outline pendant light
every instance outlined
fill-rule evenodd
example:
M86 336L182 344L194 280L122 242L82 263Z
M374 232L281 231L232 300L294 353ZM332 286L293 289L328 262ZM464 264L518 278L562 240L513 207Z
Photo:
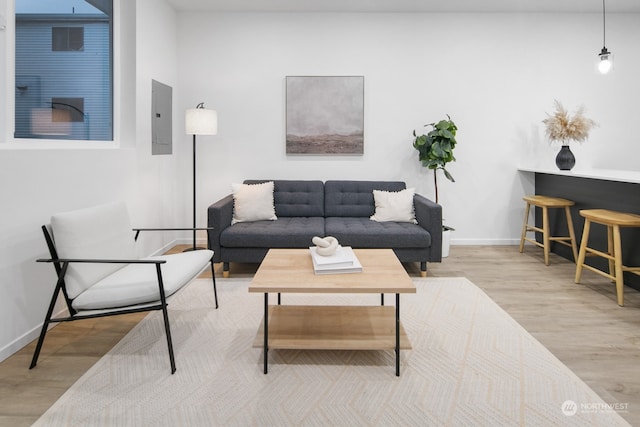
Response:
M601 51L598 55L599 56L598 69L601 74L607 74L611 70L613 63L613 57L612 53L607 50L606 45L606 27L605 4L605 0L603 0L603 47Z

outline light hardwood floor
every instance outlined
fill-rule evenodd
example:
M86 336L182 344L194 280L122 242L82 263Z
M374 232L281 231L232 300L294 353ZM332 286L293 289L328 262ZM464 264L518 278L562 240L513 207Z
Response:
M620 414L633 425L640 425L640 375L637 370L640 363L640 292L625 286L625 307L617 306L614 285L598 275L587 271L583 273L583 285L573 284L575 264L552 253L550 267L543 264L542 249L527 245L524 254L519 254L517 246L453 246L449 257L441 263L429 264L429 277L466 277L480 287L608 403L626 403L627 411ZM49 332L37 367L30 371L28 367L34 347L32 343L0 364L0 426L29 426L50 406L88 369L140 320L145 314L136 314L59 325ZM231 275L250 275L256 270L254 265L231 265ZM407 264L406 268L412 276L419 277L419 265ZM218 279L218 287L224 286L224 279Z

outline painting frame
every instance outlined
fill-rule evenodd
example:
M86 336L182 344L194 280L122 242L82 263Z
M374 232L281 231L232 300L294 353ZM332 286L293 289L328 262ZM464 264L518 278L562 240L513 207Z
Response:
M287 155L364 155L364 76L286 76L286 123L285 142Z

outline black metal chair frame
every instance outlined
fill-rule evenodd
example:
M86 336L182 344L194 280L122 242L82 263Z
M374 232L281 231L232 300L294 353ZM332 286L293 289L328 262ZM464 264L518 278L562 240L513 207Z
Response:
M42 229L51 257L47 259L38 259L37 262L53 263L57 277L57 281L35 350L29 369L35 368L47 332L50 324L71 321L149 311L162 310L171 367L171 374L175 374L176 368L168 315L166 298L163 283L161 265L166 263L166 260L122 259L69 259L59 258L57 252L54 241L47 225L43 225ZM113 311L103 310L99 313L87 314L80 314L72 307L72 300L68 295L64 278L68 267L70 263L100 263L123 264L148 264L155 265L157 275L159 291L159 303L151 305L135 306L128 308L114 308ZM66 317L51 318L60 292L62 293L70 315ZM141 231L181 231L210 230L214 228L208 227L206 228L134 228L135 234L134 241L138 238ZM210 260L215 302L215 308L218 309L218 301L213 259Z

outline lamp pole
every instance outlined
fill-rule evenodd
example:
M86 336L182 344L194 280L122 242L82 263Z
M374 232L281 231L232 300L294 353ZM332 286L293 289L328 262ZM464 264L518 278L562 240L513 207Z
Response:
M217 113L215 110L205 109L202 102L197 105L195 109L187 109L185 116L185 127L186 133L192 135L193 155L193 243L192 247L184 250L187 251L196 250L201 249L196 246L196 158L196 135L217 135Z
M196 136L194 133L193 138L193 229L193 246L192 250L197 250L196 243Z

